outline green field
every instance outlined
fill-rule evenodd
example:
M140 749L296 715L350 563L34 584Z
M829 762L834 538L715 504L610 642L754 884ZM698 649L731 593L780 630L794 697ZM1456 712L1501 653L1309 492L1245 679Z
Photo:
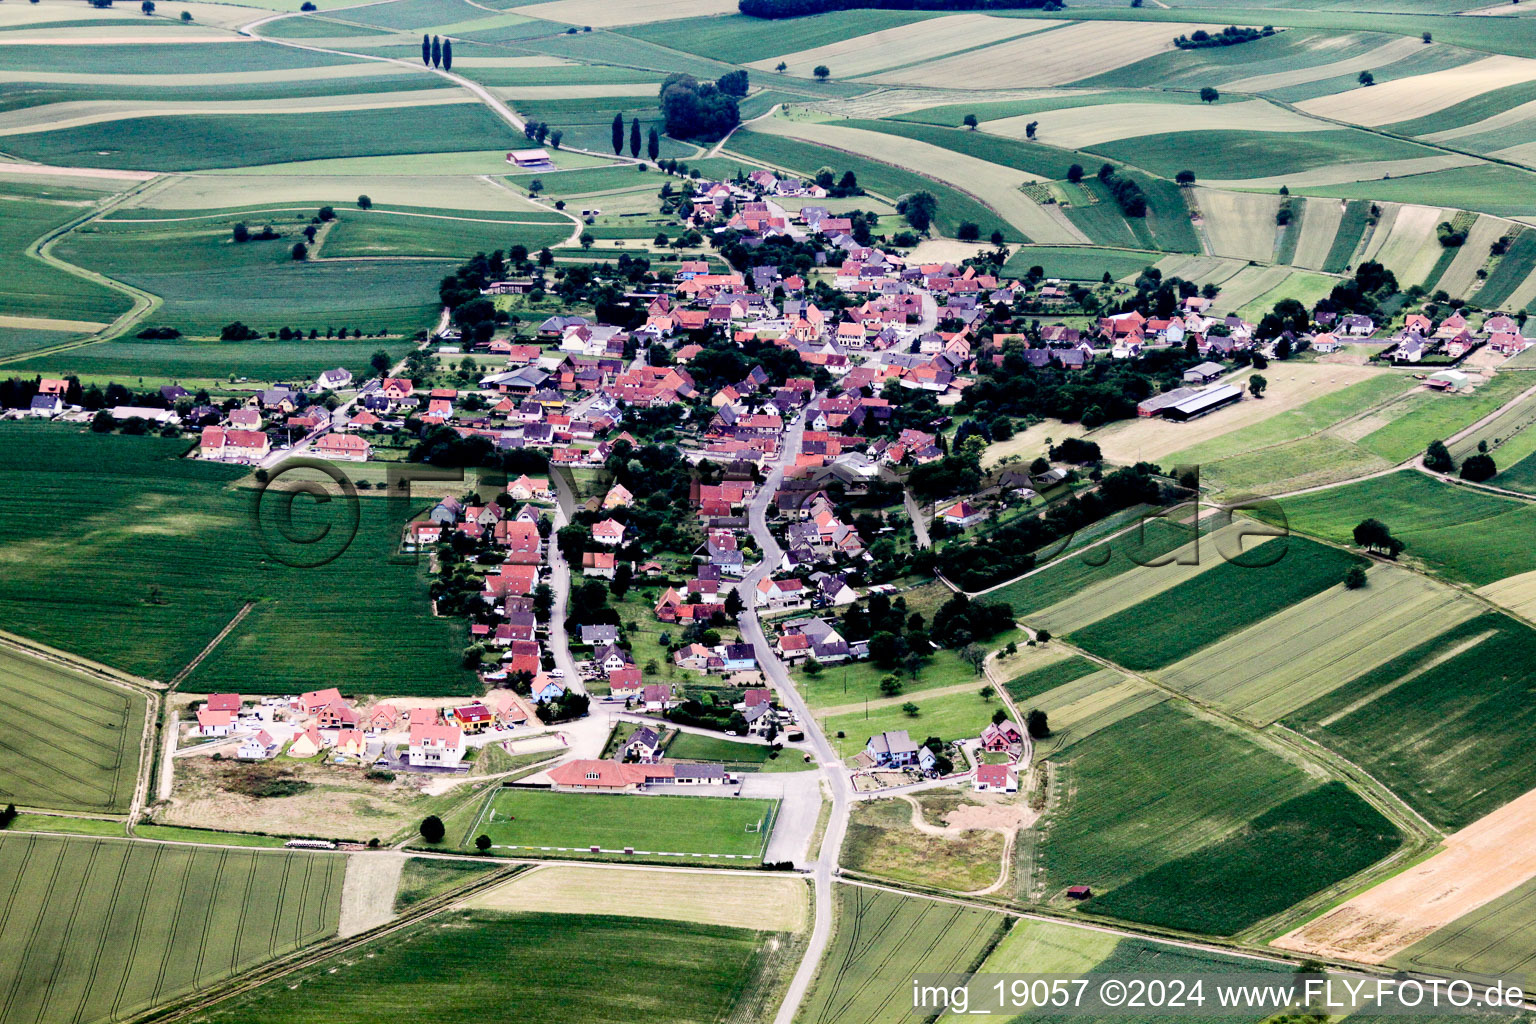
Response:
M590 794L529 790L505 790L494 794L472 831L489 835L496 847L524 853L543 846L582 850L594 844L610 851L633 847L639 854L727 855L754 860L760 858L769 838L777 801L715 797Z
M363 380L374 352L382 349L397 357L405 351L400 339L367 338L356 340L222 342L179 340L174 342L125 340L93 344L52 355L27 357L9 365L11 369L54 376L67 375L112 379L136 387L138 381L222 381L234 376L273 382L312 378L322 370L345 365ZM157 314L150 323L211 324L207 321L173 320ZM335 316L335 323L344 326L368 322L343 313ZM262 324L276 329L276 322Z
M795 669L792 674L796 687L812 709L835 707L884 697L879 688L880 682L891 670L881 668L870 661L859 661L826 666L817 676L809 676L802 667ZM923 690L958 685L976 677L972 667L961 660L955 651L942 650L934 652L918 671L916 678L900 675L904 693L917 694Z
M913 1020L912 976L917 973L967 973L1003 935L1004 918L1000 914L850 885L836 887L835 931L818 975L796 1018L806 1024L882 1024Z
M628 27L621 30L624 35L734 64L740 64L810 48L922 20L934 15L908 11L852 10L771 22L739 15L697 18Z
M1355 200L1347 203L1331 246L1322 266L1323 270L1330 273L1341 273L1352 265L1353 256L1364 234L1370 214L1370 203L1362 200Z
M6 150L14 155L49 164L170 171L247 166L308 159L482 149L500 142L513 143L511 129L479 103L287 114L158 116L126 119L9 137Z
M476 219L375 215L341 214L326 236L322 253L327 258L394 256L451 257L468 258L479 252L504 251L519 243L534 252L543 247L561 244L571 237L573 224L563 220L559 223L525 223L494 220L490 218Z
M1073 884L1090 884L1098 895L1085 909L1192 930L1235 932L1356 871L1396 846L1398 836L1390 834L1391 845L1374 853L1387 837L1354 797L1317 783L1307 772L1232 730L1162 703L1109 726L1071 747L1062 766L1071 794L1054 815L1037 852L1050 896ZM1252 867L1294 857L1298 842L1311 845L1305 870L1280 872ZM1207 889L1205 899L1189 901L1190 886ZM1260 874L1268 881L1261 887L1251 883Z
M5 955L0 961L0 1023L23 1024L122 1019L200 989L336 932L345 859L341 855L213 849L123 841L12 835L0 838L0 871L9 893L3 919Z
M1531 941L1532 929L1536 927L1536 881L1527 881L1501 896L1436 930L1392 959L1391 964L1410 970L1493 976L1527 972L1536 956Z
M1066 177L1069 167L1082 159L1071 151L985 133L896 120L855 119L835 123L899 136L923 142L1048 179L1062 179Z
M1527 695L1536 681L1536 633L1507 617L1489 612L1435 636L1301 709L1284 721L1361 765L1436 824L1450 831L1461 827L1536 786L1536 766L1520 753L1536 717Z
M141 693L108 683L6 647L0 647L0 708L9 722L0 746L0 802L47 809L107 813L126 812L138 775L147 701Z
M1098 664L1084 657L1075 655L1027 672L1009 680L1003 684L1010 697L1017 701L1024 701L1099 670Z
M1286 500L1282 509L1293 530L1348 544L1355 526L1368 516L1383 521L1405 545L1404 556L1449 579L1478 586L1536 569L1536 555L1527 544L1509 542L1511 537L1528 536L1536 522L1536 509L1521 501L1440 482L1415 472L1401 472Z
M337 1024L372 1024L386 1020L429 1020L450 1024L503 1020L542 1024L627 1024L639 1020L671 1024L719 1024L762 997L758 987L772 991L779 964L772 955L785 941L774 933L653 919L551 914L510 914L473 910L453 912L368 944L359 954L327 960L211 1008L199 1018L211 1022L265 1021L271 1024L308 1024L323 1004L326 1019Z
M1186 168L1194 171L1199 178L1222 179L1264 178L1338 163L1421 158L1436 155L1434 149L1351 128L1312 132L1274 132L1235 130L1173 132L1124 139L1095 146L1096 152L1170 178Z
M739 130L729 139L729 151L747 158L764 162L803 174L812 175L822 166L831 166L839 173L852 169L861 187L894 201L902 195L921 190L929 191L938 201L934 224L942 233L953 236L961 223L967 221L977 224L982 238L988 238L993 230L1001 230L1011 242L1019 239L1018 231L984 205L959 190L929 178L864 157L780 136Z
M902 695L903 701L916 704L920 710L914 715L907 714L900 704L872 708L868 711L854 711L818 719L840 756L849 757L863 750L870 736L884 731L907 729L915 742L922 743L928 736L937 736L949 742L979 736L1000 704L983 700L978 694L985 681L976 680L977 692L925 697L920 691Z
M314 52L261 42L236 45L215 42L166 45L107 44L84 46L0 46L0 70L36 70L99 74L130 74L153 75L196 73L221 73L319 67L357 62L358 58Z
M1475 297L1478 305L1488 309L1499 309L1514 291L1536 267L1536 231L1520 230L1508 250L1493 269Z
M667 746L666 753L668 757L680 760L750 765L769 763L771 747L765 744L744 743L688 732L678 732Z
M1292 190L1297 194L1445 206L1511 217L1536 215L1536 200L1529 199L1535 177L1531 172L1503 164L1484 164L1398 177L1388 180L1301 187Z
M75 320L109 322L130 308L130 300L123 294L55 267L25 253L26 247L46 234L89 212L89 206L0 196L0 266L5 270L0 285L0 313L23 316L52 317Z
M1047 278L1058 278L1098 283L1107 272L1113 279L1132 277L1161 258L1161 254L1119 249L1070 246L1020 246L1004 266L1004 273L1010 276L1023 276L1032 266L1041 266Z
M439 694L470 692L474 678L458 666L464 639L460 622L432 617L418 567L395 556L401 525L414 509L393 509L383 498L359 501L356 538L338 555L352 522L343 502L295 502L287 535L274 520L286 503L274 493L265 498L253 523L253 493L231 486L244 469L180 459L187 440L95 434L66 426L12 423L0 428L0 514L12 562L0 580L0 627L149 678L169 679L207 644L248 600L256 602L251 612L196 670L186 684L199 692L289 693L336 683L348 692ZM327 524L331 532L318 550L302 541ZM333 555L335 559L317 568L296 567ZM387 637L388 657L380 657L380 637Z
M1137 671L1163 667L1231 633L1342 582L1347 567L1360 562L1359 557L1297 537L1274 539L1254 550L1252 565L1239 561L1223 561L1169 591L1075 631L1070 638L1085 650Z
M1052 563L1032 576L1007 585L989 594L987 599L1008 603L1017 616L1024 616L1063 601L1090 586L1142 565L1150 564L1192 540L1192 530L1162 517L1146 520L1140 531L1133 531L1106 543Z

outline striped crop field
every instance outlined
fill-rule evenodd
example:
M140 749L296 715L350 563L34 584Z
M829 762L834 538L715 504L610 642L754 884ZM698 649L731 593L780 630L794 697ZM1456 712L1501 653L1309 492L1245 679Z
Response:
M6 894L0 932L0 1024L69 1024L123 1019L336 933L345 858L331 854L222 849L114 840L17 835L0 837L0 873Z
M0 713L6 717L6 731L0 742L0 802L52 809L110 813L126 811L137 778L147 702L141 693L94 679L86 675L10 648L0 648ZM48 707L58 713L38 713Z

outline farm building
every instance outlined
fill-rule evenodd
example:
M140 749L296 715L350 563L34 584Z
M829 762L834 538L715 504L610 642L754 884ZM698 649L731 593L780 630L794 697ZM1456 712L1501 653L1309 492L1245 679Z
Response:
M554 170L555 166L547 151L541 148L507 152L505 161L523 170Z
M1151 397L1139 403L1137 407L1138 417L1152 417L1160 414L1165 410L1196 395L1198 391L1192 388L1180 387Z
M1467 374L1457 370L1447 369L1431 374L1426 381L1427 386L1433 389L1453 392L1466 388L1470 380Z
M1207 384L1221 376L1225 372L1225 368L1220 364L1213 362L1207 361L1190 368L1185 371L1182 378L1185 382L1199 384Z
M1172 405L1163 411L1163 416L1167 419L1179 421L1187 421L1207 414L1240 400L1243 393L1240 388L1232 385L1217 385L1199 391L1194 395Z
M1090 898L1092 894L1091 888L1086 885L1074 885L1067 889L1066 894L1068 898L1078 900L1084 900Z

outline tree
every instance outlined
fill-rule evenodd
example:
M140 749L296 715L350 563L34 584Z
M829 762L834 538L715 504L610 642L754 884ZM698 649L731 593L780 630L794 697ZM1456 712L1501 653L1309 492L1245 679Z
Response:
M1353 530L1354 543L1371 551L1383 552L1395 559L1404 546L1400 540L1392 536L1386 524L1374 518L1367 518L1359 523Z
M445 825L437 815L428 815L421 823L419 829L420 834L426 842L434 844L442 842L445 835Z
M970 129L974 131L978 129L979 125L979 120L976 114L966 114L963 120L963 124Z
M424 34L422 38L422 45L421 47L422 59L424 66L431 66L431 44L429 34Z
M480 834L475 841L476 848L483 854L491 848L492 841L488 835L484 834Z
M615 156L622 155L624 142L624 123L622 113L616 113L611 126L611 143Z
M392 364L388 352L382 350L378 350L370 357L370 366L377 376L383 377L388 374Z
M660 148L659 135L654 126L649 129L647 143L647 153L650 161L654 163L658 161Z
M296 242L291 249L290 253L292 261L304 261L308 259L308 248L306 244L302 242Z
M877 666L888 669L895 667L900 652L897 638L893 632L881 630L873 633L869 638L868 647L870 658Z
M1249 381L1249 390L1254 398L1262 398L1263 394L1267 387L1267 378L1260 374L1254 374Z
M978 225L973 222L965 221L958 226L956 236L961 241L977 241L980 236L980 229Z
M1176 183L1182 186L1190 186L1194 184L1196 180L1196 176L1192 170L1185 169L1178 172L1175 177Z
M9 803L2 812L0 810L0 829L7 829L19 815L14 803Z
M813 75L820 81L826 81L830 74L830 69L825 65L818 65L813 70Z
M1031 140L1035 138L1038 126L1038 121L1031 121L1026 124L1026 138Z
M1220 95L1218 89L1211 87L1203 87L1200 91L1200 98L1203 103L1214 103L1219 99Z
M717 88L724 93L738 98L745 97L749 90L749 79L747 71L738 69L727 73L719 78L715 83Z
M558 128L550 132L548 140L552 148L559 150L563 139L563 131Z
M902 691L902 685L898 676L893 673L884 675L879 683L879 691L883 697L893 697L899 695Z
M1039 629L1036 634L1036 641L1041 644L1047 643L1052 639L1052 635L1048 629Z
M431 47L430 51L431 63L433 67L438 67L441 63L441 45L439 37L433 36L431 39Z
M357 199L357 205L360 209L367 210L371 208L372 204L371 197L366 194L361 194Z
M232 235L234 243L243 243L249 240L250 233L246 224L242 222L238 222L233 226Z
M183 10L180 15L180 20L184 23L189 23L193 21L193 17L189 11Z
M1422 34L1422 40L1424 44L1431 44L1433 41L1432 33L1427 31Z
M995 697L996 693L995 687L989 684L981 688L979 695L983 701L990 701Z
M156 7L155 0L142 0L141 5L141 10L144 15L149 16L154 14Z
M1066 176L1067 182L1075 184L1080 183L1084 175L1084 168L1079 164L1074 163L1069 166Z
M726 612L729 616L734 617L741 615L745 607L744 602L740 594L739 589L733 589L727 594L724 604Z
M1359 565L1353 565L1345 572L1344 583L1347 589L1354 590L1364 588L1368 582L1367 575L1363 567Z
M579 240L581 247L585 250L590 249L596 239L589 232L583 231L580 236Z
M1463 461L1460 471L1460 477L1471 482L1482 482L1492 478L1497 474L1498 470L1493 458L1489 455L1480 452L1470 456Z
M971 665L975 674L979 677L983 674L983 668L987 653L986 649L979 644L971 643L963 647L959 652L961 659Z
M1039 708L1029 710L1026 719L1026 730L1032 739L1047 739L1051 734L1047 713Z
M937 200L929 191L919 190L901 199L898 203L898 212L902 213L912 227L919 231L926 232L930 228L937 209Z
M918 705L910 701L904 703L901 708L904 713L909 717L916 717L919 713L920 709Z
M1361 86L1368 87L1374 85L1374 75L1369 71L1361 71L1357 77L1358 82Z
M452 50L451 39L445 39L442 44L441 56L442 58L442 66L444 70L451 70L452 62Z
M1444 442L1440 440L1434 440L1428 445L1424 459L1425 468L1435 472L1448 473L1454 468L1453 460Z
M775 72L783 73L787 71L788 67L787 63L781 60L775 67Z

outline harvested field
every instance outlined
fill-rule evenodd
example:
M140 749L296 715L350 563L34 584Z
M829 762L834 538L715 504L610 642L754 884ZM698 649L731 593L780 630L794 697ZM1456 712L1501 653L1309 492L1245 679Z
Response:
M796 932L804 930L809 918L808 888L804 879L782 876L648 870L616 872L612 869L571 865L549 865L525 872L474 898L470 905L479 909L583 915L608 914L750 928L758 930ZM616 882L622 886L622 894L616 896L612 886Z
M1304 112L1366 126L1376 126L1418 118L1469 100L1482 93L1531 80L1536 74L1536 60L1506 55L1493 55L1457 68L1383 82L1368 88L1357 88L1296 104Z
M1301 231L1293 261L1296 266L1319 271L1324 270L1343 217L1346 204L1338 199L1306 199Z
M1099 428L1087 436L1100 445L1105 458L1118 462L1163 461L1179 452L1181 462L1197 463L1211 458L1210 452L1185 459L1184 454L1210 442L1219 444L1239 430L1262 430L1261 424L1332 394L1362 385L1361 401L1369 400L1377 389L1363 387L1364 382L1380 379L1384 374L1378 369L1353 365L1291 362L1281 365L1273 363L1263 374L1269 382L1262 399L1247 399L1212 414L1182 424L1157 417L1122 421ZM1248 375L1239 372L1231 380L1245 388ZM1402 391L1407 385L1400 383L1393 391Z
M124 209L164 210L169 217L183 210L185 215L223 209L251 207L278 209L291 204L354 204L359 192L368 194L377 206L392 205L414 208L426 195L446 209L465 211L504 211L544 215L549 212L518 193L479 176L367 175L322 174L314 175L220 174L172 177L167 185L134 197Z
M1269 724L1389 660L1423 638L1426 622L1444 630L1479 615L1482 607L1454 589L1393 566L1375 565L1368 572L1368 586L1358 590L1333 588L1301 602L1162 671L1158 680L1258 725Z
M1536 878L1526 882L1439 928L1392 959L1394 965L1437 973L1474 974L1487 976L1527 973L1533 959L1532 928L1536 923Z
M1202 182L1210 187L1265 190L1278 190L1282 185L1293 190L1359 182L1376 182L1387 178L1398 179L1437 171L1468 166L1481 163L1475 156L1455 153L1439 153L1426 156L1386 160L1347 161L1267 176L1228 179L1206 178Z
M1226 192L1200 187L1193 190L1193 205L1199 210L1202 220L1200 230L1210 254L1265 263L1273 259L1276 235L1275 217L1279 204L1279 196Z
M736 4L730 0L631 0L618 4L603 0L554 0L554 2L528 4L517 8L520 15L579 26L608 27L623 26L688 18L736 13Z
M7 735L0 747L0 796L8 803L55 810L118 813L127 811L139 773L147 703L142 693L111 684L8 647L0 647L0 710L7 717ZM42 707L69 708L69 715L58 718L28 712Z
M1454 298L1465 297L1480 282L1476 275L1488 263L1490 246L1503 235L1513 232L1516 226L1508 221L1481 214L1470 230L1464 243L1437 282L1426 282L1426 288L1431 292L1443 290Z
M1089 240L1058 213L1044 209L1018 191L1019 184L1036 179L1020 171L904 137L829 124L771 118L754 123L753 131L796 138L858 154L923 174L944 176L940 179L975 196L991 207L1034 242L1085 242Z
M1245 263L1238 260L1206 255L1172 255L1161 258L1154 266L1166 277L1178 277L1202 285L1208 283L1220 284L1232 278L1245 267Z
M1383 208L1383 216L1366 248L1364 258L1378 261L1395 274L1401 286L1406 287L1423 283L1443 251L1436 238L1436 226L1451 217L1455 211L1431 206L1399 205Z
M1374 70L1404 57L1422 52L1424 47L1421 41L1406 36L1393 39L1363 53L1328 63L1236 79L1223 84L1222 89L1232 92L1261 93L1322 80L1343 75L1353 75L1363 70Z
M1529 620L1536 620L1536 570L1509 577L1482 587L1476 591L1479 595Z
M1536 876L1536 791L1531 791L1447 837L1436 855L1389 879L1275 941L1274 945L1297 952L1376 964L1398 961L1400 953ZM1432 938L1400 962L1418 969L1469 970L1470 966L1436 954L1437 942ZM1453 928L1441 941L1455 939Z
M956 51L973 49L982 41L995 42L1061 25L1059 21L1003 18L967 13L920 21L754 62L748 66L764 72L775 70L780 62L788 64L787 74L809 78L816 65L828 65L838 79L855 78L900 65L910 65L940 57Z
M1293 273L1287 265L1247 267L1223 284L1217 299L1217 308L1224 312L1240 312L1257 298L1280 286Z
M871 77L873 81L889 84L947 87L963 81L971 89L995 89L1059 85L1085 78L1173 49L1173 37L1203 27L1198 24L1091 21L1051 30L1047 44L1027 36L978 50Z
M1089 148L1114 140L1174 132L1192 133L1216 130L1240 130L1283 133L1320 131L1319 123L1263 100L1193 106L1185 104L1118 103L1071 107L1057 111L1048 110L983 123L982 131L1023 139L1026 125L1038 120L1037 141L1069 149Z
M408 858L404 854L374 852L348 854L342 891L338 935L343 938L358 934L388 922L394 915L393 909L402 871Z
M1047 628L1056 636L1077 630L1155 597L1217 565L1223 554L1229 557L1239 551L1251 551L1272 538L1267 527L1257 529L1250 521L1242 520L1223 527L1166 555L1090 585L1057 604L1026 616L1026 620L1032 628Z
M1071 746L1118 722L1167 700L1167 694L1140 681L1129 679L1111 669L1103 669L1020 703L1024 709L1046 711L1052 735L1034 743L1034 760L1054 757Z

